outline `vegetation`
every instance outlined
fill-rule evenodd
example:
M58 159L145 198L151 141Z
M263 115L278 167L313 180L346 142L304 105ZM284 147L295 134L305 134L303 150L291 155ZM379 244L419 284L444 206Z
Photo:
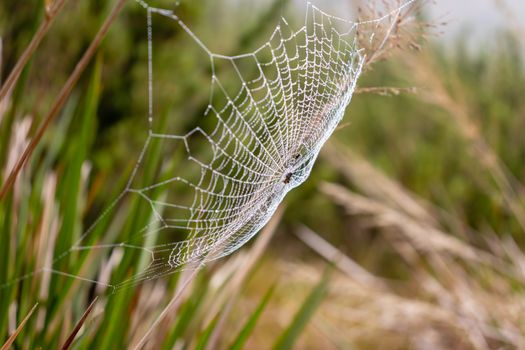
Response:
M107 208L112 208L90 232L90 241L123 240L150 222L148 207L136 197L127 198L115 208L111 204L127 183L143 144L147 110L147 50L145 10L128 1L113 23L94 57L40 141L13 186L0 203L0 344L17 349L104 349L127 348L162 349L291 349L423 349L502 349L525 348L525 276L524 272L525 216L525 99L521 98L525 87L522 39L525 33L514 26L487 49L469 53L461 43L451 50L430 39L419 51L399 50L367 69L343 123L323 150L308 182L290 194L268 226L242 250L197 272L186 271L111 293L104 286L46 271L32 274L68 250ZM37 50L28 62L11 92L0 103L0 184L4 184L11 169L52 108L58 94L116 1L66 1ZM193 126L208 102L209 70L199 48L170 21L155 23L155 103L159 126L172 133ZM263 42L288 1L257 5L257 11L225 1L181 2L176 13L207 42L227 54L243 52ZM50 14L45 10L59 1L5 1L0 4L1 74L2 82L13 68L39 26ZM145 259L136 252L124 254L116 248L109 256L90 251L76 251L60 261L56 269L87 277L96 274L99 281L122 278L141 270ZM160 144L153 144L139 181L148 185L161 169L176 168L178 158L166 153ZM165 0L157 3L172 8L173 2Z

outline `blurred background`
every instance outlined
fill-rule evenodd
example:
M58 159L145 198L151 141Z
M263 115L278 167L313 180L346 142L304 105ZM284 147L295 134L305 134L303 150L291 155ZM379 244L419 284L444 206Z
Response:
M308 181L289 194L269 225L237 253L207 266L190 280L191 273L184 272L129 288L108 297L103 285L47 273L31 274L67 250L124 189L146 139L148 99L146 10L128 0L55 122L51 124L9 195L0 202L0 342L8 342L15 349L53 349L68 343L66 348L85 349L233 349L525 349L525 98L525 2L517 0L438 0L418 3L417 26L407 28L408 45L393 45L387 57L366 68L343 122L323 149ZM111 1L67 1L10 95L0 102L0 183L4 180L51 106L61 88L115 2ZM172 133L195 126L207 105L210 79L208 58L174 21L154 17L154 113ZM152 5L172 9L213 52L231 55L249 51L265 42L281 16L300 24L304 16L304 0L179 0L157 0ZM4 81L41 23L52 0L1 1L0 6L0 78ZM141 266L140 256L115 251L104 256L75 251L60 262L60 270L102 281L135 273ZM92 233L93 239L121 241L151 220L145 204L129 197L105 216ZM313 2L325 11L351 20L384 2L322 0ZM141 181L148 184L172 157L160 151L158 161L147 165ZM96 295L98 299L84 320L81 316ZM3 284L25 275L19 282ZM170 303L185 284L181 295Z

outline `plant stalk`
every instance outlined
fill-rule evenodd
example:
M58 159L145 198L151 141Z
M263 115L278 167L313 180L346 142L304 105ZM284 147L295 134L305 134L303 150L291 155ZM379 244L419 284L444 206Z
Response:
M18 60L15 66L10 73L5 82L0 89L0 102L6 97L18 80L25 66L34 53L49 30L57 15L63 7L67 0L55 0L48 8L46 5L46 15L30 42Z
M18 175L42 138L45 132L51 123L56 117L61 110L71 93L76 84L97 50L111 25L124 6L126 0L118 0L118 1L102 25L86 51L75 67L53 104L50 110L39 127L34 137L33 137L7 178L0 191L0 200L2 200L10 190Z

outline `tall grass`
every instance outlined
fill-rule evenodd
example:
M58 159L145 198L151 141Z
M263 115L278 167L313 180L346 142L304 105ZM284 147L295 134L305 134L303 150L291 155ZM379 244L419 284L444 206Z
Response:
M503 35L498 50L468 55L458 48L450 55L439 45L428 43L424 52L393 57L382 63L379 55L361 83L361 91L388 92L380 88L393 86L401 93L394 97L363 93L355 96L347 116L350 125L339 129L325 149L308 182L290 195L285 204L250 246L197 272L187 271L110 293L106 285L140 271L145 260L137 250L74 251L53 264L54 260L70 247L106 208L110 208L89 234L89 244L114 239L123 241L150 221L148 204L133 196L111 206L128 181L143 138L144 97L146 44L142 11L130 6L116 20L95 60L91 62L54 122L50 124L7 196L0 203L0 284L7 283L0 288L0 344L16 349L53 348L96 349L134 348L155 349L290 349L349 349L353 348L476 349L525 348L524 204L523 189L525 146L521 131L525 120L525 103L521 97L525 81L520 48ZM93 36L108 11L83 4L67 4L10 93L0 104L0 169L2 184L41 124L65 80ZM160 100L159 127L172 131L176 122L193 124L207 98L200 86L207 83L194 50L172 51L186 40L160 23L161 40L156 47L158 86L172 94L172 101ZM159 143L151 143L140 180L146 184L177 165L177 159ZM212 25L205 22L214 4L202 6L183 3L177 11L197 28ZM6 72L12 70L29 39L12 35L4 38ZM226 47L243 48L257 40L267 23L257 22L236 42L225 42ZM28 17L21 4L0 4L0 18L13 9L21 9L8 22L13 29L25 25ZM57 51L58 43L73 30L82 44ZM52 75L41 69L53 57L65 68ZM51 268L98 281L94 283L50 272ZM277 1L263 18L273 18L281 11ZM27 5L44 10L38 1Z

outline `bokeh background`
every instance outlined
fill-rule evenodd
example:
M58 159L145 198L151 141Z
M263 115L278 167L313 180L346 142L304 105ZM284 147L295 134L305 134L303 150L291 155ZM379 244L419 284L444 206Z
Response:
M422 25L407 28L412 45L401 45L365 71L342 125L325 146L309 180L289 195L267 228L236 254L211 264L194 276L186 271L108 295L101 285L47 273L32 275L0 288L0 344L6 341L38 302L11 346L16 349L53 349L64 345L94 296L100 296L69 346L76 349L133 349L150 329L144 348L151 349L378 349L525 349L525 69L525 4L518 0L422 1L416 18ZM55 122L50 127L10 193L0 204L0 284L31 273L66 251L124 189L145 140L147 127L147 43L145 10L129 0ZM0 103L0 178L2 183L114 3L110 0L68 1L10 95ZM208 103L209 69L206 56L174 21L154 20L154 76L155 114L172 133L196 125ZM206 0L164 1L154 5L172 9L213 51L228 55L244 52L263 44L282 14L293 23L304 16L304 1ZM0 76L3 82L45 16L45 5L53 1L1 1L0 6ZM131 275L143 265L139 256L116 250L103 254L77 251L60 261L60 270L106 282ZM144 203L129 197L104 217L92 234L93 241L111 239L119 243L152 219ZM384 7L383 2L315 1L324 10L351 19L362 13L357 8ZM150 183L171 158L160 150L157 163L148 163L141 182ZM184 290L174 303L169 302L185 284ZM167 316L155 323L163 309Z

